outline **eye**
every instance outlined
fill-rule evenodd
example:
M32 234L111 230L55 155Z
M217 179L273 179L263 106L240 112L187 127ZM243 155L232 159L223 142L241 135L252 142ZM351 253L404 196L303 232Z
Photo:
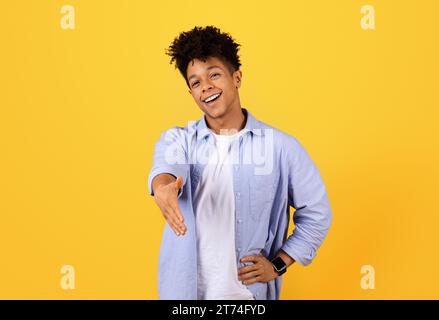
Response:
M197 81L193 83L192 82L192 87L193 87L200 82Z
M213 73L211 77L213 77L217 75L221 75L218 73L214 73L214 75Z

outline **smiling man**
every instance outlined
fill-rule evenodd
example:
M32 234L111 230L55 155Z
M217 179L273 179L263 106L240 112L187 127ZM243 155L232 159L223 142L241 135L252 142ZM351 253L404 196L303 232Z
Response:
M279 299L282 275L295 261L304 266L311 263L326 236L332 221L332 213L324 182L314 162L297 139L258 120L240 102L239 91L242 81L241 63L238 54L239 45L227 34L212 26L198 27L182 33L173 42L167 52L184 78L190 93L204 115L201 119L184 127L174 127L164 132L155 146L153 164L148 180L148 188L166 221L160 248L158 286L160 299L215 299L220 300ZM295 228L293 234L289 235L290 207L296 208L293 217Z

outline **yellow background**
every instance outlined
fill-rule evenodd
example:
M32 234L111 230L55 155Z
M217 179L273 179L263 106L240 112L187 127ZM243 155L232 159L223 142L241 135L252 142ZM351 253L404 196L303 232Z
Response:
M152 198L147 194L146 181L151 164L154 143L165 129L199 119L202 114L188 93L183 79L163 51L179 32L188 30L197 25L214 25L231 34L241 45L243 84L240 91L241 101L257 118L293 135L302 142L318 166L327 186L334 215L333 225L315 260L309 267L293 266L284 278L281 299L342 299L439 298L438 211L439 148L438 143L438 1L237 1L203 2L169 1L2 1L0 13L0 151L0 298L84 299L99 298L158 299L156 282L158 253L164 221ZM376 30L364 30L360 27L361 5L373 4L376 11ZM60 7L70 3L76 8L76 30L62 30ZM61 266L74 265L76 272L76 290L64 290L60 288ZM376 290L363 290L360 286L362 265L374 265L376 274Z

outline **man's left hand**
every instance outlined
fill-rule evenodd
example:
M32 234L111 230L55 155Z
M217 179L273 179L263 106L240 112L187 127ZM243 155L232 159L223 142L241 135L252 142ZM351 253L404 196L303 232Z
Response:
M243 282L246 285L250 285L257 282L268 282L278 277L278 273L274 269L273 264L266 258L262 255L255 256L245 256L239 261L244 262L253 262L253 264L249 266L238 268L238 280Z

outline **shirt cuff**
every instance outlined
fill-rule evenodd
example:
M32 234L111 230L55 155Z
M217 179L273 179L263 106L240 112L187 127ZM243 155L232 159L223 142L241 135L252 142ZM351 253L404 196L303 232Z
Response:
M299 263L300 265L305 266L309 265L313 260L315 258L316 252L313 248L310 247L307 243L302 240L296 238L293 233L286 241L281 249L286 252L289 256Z

